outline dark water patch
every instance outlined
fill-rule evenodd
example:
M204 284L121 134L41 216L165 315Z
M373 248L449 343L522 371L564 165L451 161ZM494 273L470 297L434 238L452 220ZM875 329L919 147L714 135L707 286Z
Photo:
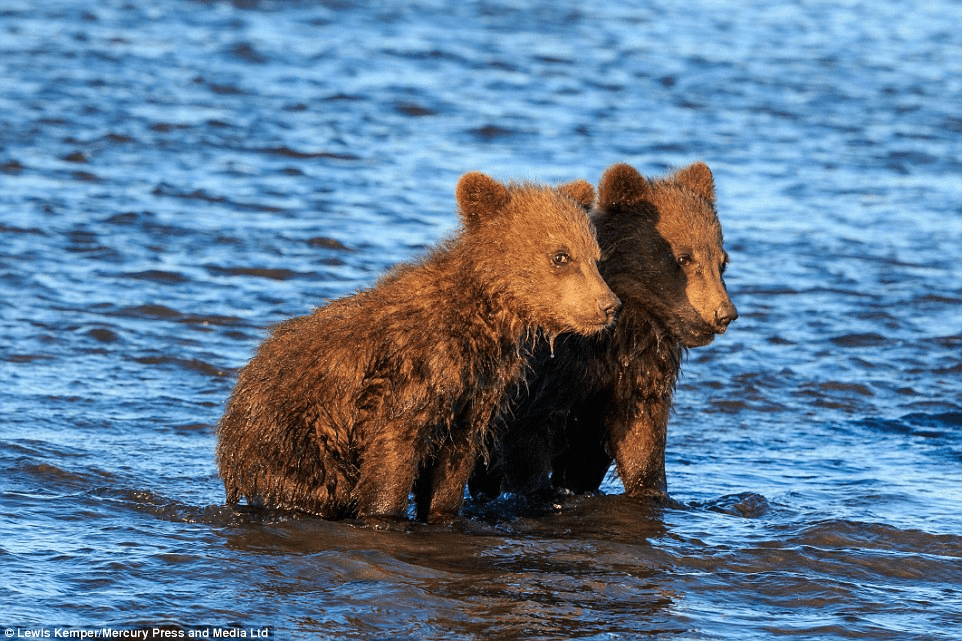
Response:
M280 213L286 211L286 208L257 203L248 203L240 202L229 199L225 196L209 194L205 189L197 189L187 192L166 183L161 183L153 189L153 194L159 196L167 196L187 200L197 200L209 203L226 205L233 209L250 210L271 213Z
M32 363L38 361L51 360L57 357L49 354L28 354L14 353L6 356L5 360L12 363Z
M927 427L939 427L962 428L962 411L956 412L946 412L933 414L917 413L906 414L902 419L916 425Z
M307 240L308 247L330 249L340 251L351 252L355 251L336 239L325 237L312 237Z
M107 328L92 328L86 332L86 335L98 342L103 343L112 343L118 341L120 338L116 332Z
M183 320L184 316L178 311L162 305L156 304L150 304L133 307L123 308L116 313L121 316L165 320Z
M357 94L336 93L322 97L323 100L331 102L355 102L364 101L368 99L366 96Z
M152 216L149 212L140 213L136 212L125 212L123 213L115 214L108 217L104 222L115 225L130 225L142 219L142 218Z
M144 270L146 271L123 273L118 277L136 280L144 280L168 284L180 284L190 282L190 278L180 273L161 270Z
M161 133L167 133L180 131L190 129L192 125L181 123L157 122L150 125L149 130Z
M521 133L514 129L504 127L497 125L489 124L478 128L471 129L469 133L483 140L491 141L497 139L513 137Z
M138 363L152 367L159 366L171 366L199 373L213 377L225 377L234 373L201 360L195 359L185 359L173 356L145 356L133 359Z
M19 160L8 160L0 163L0 173L11 175L17 175L24 171L25 167Z
M962 412L942 412L938 413L913 413L907 414L898 419L866 418L858 423L876 431L915 436L923 438L939 439L954 438L962 431Z
M843 347L876 347L883 346L889 343L890 339L873 332L868 333L859 333L842 335L831 338L832 342Z
M70 136L64 138L63 142L70 145L74 145L91 150L96 150L107 146L118 145L133 145L139 142L137 139L130 135L112 132L109 132L96 138L86 139ZM68 124L66 121L61 124Z
M850 383L835 381L828 381L813 386L813 388L827 392L839 392L841 395L852 394L860 396L874 396L872 389L866 385L857 383Z
M91 172L83 171L74 171L70 174L73 179L78 181L92 183L96 183L101 182L101 178L95 174Z
M400 114L413 117L421 117L437 115L438 112L434 110L412 102L400 102L395 105L395 108Z
M206 265L204 269L213 274L231 276L251 276L259 278L282 281L297 278L308 278L314 275L308 272L296 272L292 270L279 268L228 267L223 267L211 265Z
M43 235L47 232L35 227L27 228L17 227L0 224L0 233L11 234L30 234Z
M203 315L185 314L163 305L155 304L145 304L136 306L115 309L111 308L105 315L129 318L172 321L185 324L196 325L241 326L246 325L240 317L213 315L209 314Z
M233 45L229 49L229 54L238 58L248 63L257 64L265 64L270 61L266 56L260 53L251 43L245 42L240 42Z
M267 148L253 149L254 152L270 155L300 159L328 159L348 161L362 160L360 156L348 153L339 153L323 151L313 152L300 151L286 147L277 147L275 148Z

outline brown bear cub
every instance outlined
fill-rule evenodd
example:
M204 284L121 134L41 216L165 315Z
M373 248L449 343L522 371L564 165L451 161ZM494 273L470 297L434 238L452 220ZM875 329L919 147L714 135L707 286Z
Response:
M419 261L392 269L372 287L277 325L241 373L218 429L217 458L229 505L246 496L248 504L301 511L327 518L404 519L414 489L418 519L446 519L459 511L467 481L491 425L525 372L528 357L540 331L551 337L564 331L589 335L609 326L620 303L597 271L600 252L588 214L595 192L586 180L551 188L528 184L503 184L478 172L463 175L456 189L462 229Z
M668 418L684 348L707 345L738 316L722 277L728 260L716 211L713 176L705 163L695 163L665 178L649 181L626 163L612 166L603 174L594 219L604 258L599 269L623 305L614 330L589 337L566 335L559 338L552 350L545 346L533 359L534 372L516 393L514 407L505 416L506 427L486 467L480 462L469 485L474 496L496 496L503 491L524 495L550 495L555 487L579 493L598 491L613 458L627 494L666 496L665 453Z

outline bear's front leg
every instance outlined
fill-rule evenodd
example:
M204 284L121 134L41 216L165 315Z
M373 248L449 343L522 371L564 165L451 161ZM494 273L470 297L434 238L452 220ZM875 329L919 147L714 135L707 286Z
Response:
M406 520L409 501L409 495L413 487L420 462L416 454L416 448L413 442L399 431L392 431L390 424L379 433L365 449L360 468L360 476L354 491L354 501L357 507L357 514L360 519L374 522L379 519L398 520Z
M609 446L615 459L619 476L624 486L626 495L637 497L651 496L660 497L667 497L667 487L665 465L665 453L667 434L667 409L659 404L651 404L638 407L633 417L627 420L620 417L609 423Z
M479 448L470 444L456 444L449 441L441 445L435 455L422 471L415 486L416 519L432 523L437 523L449 521L458 515L463 503L466 485L478 458Z
M557 453L551 463L551 482L554 487L569 490L576 494L597 492L605 479L613 458L607 438L608 420L606 412L612 401L609 393L590 394L566 415L553 430L561 435L555 437L558 443L555 449Z

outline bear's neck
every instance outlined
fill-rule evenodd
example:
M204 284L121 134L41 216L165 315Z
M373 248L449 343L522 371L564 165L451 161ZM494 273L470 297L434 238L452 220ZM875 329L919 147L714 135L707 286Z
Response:
M515 310L513 302L503 286L490 274L480 272L470 252L457 246L436 256L433 287L433 305L438 308L432 311L446 316L446 326L458 333L460 348L468 362L473 362L488 372L492 370L511 371L510 376L519 375L522 361L533 343L534 328Z
M642 386L655 395L671 395L680 372L681 360L684 349L683 345L668 329L664 324L642 307L626 304L619 317L611 338L611 348L617 355L616 362L623 376L633 380L634 384Z

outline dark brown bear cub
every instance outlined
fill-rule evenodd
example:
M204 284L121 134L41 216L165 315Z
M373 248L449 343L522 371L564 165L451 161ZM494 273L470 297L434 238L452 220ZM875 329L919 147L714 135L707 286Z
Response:
M250 504L303 511L323 517L404 518L414 487L418 517L433 520L458 513L466 483L493 418L501 411L510 390L524 374L526 361L539 329L550 336L563 332L590 334L609 326L619 303L596 269L600 253L587 212L594 198L593 186L582 180L553 189L529 184L503 184L481 173L468 173L459 181L457 192L462 230L416 263L397 267L370 288L278 325L241 373L219 426L217 456L229 505L245 497Z
M723 278L727 257L716 212L713 177L707 165L697 162L663 179L649 181L628 164L612 165L602 177L594 219L604 257L600 271L624 305L614 330L590 337L566 335L557 340L553 353L546 347L534 357L534 373L517 393L516 406L506 414L507 427L487 469L480 464L471 481L471 492L478 495L551 493L551 487L568 489L578 493L598 491L613 458L627 494L666 496L665 451L668 418L684 348L707 345L738 316L729 298Z

